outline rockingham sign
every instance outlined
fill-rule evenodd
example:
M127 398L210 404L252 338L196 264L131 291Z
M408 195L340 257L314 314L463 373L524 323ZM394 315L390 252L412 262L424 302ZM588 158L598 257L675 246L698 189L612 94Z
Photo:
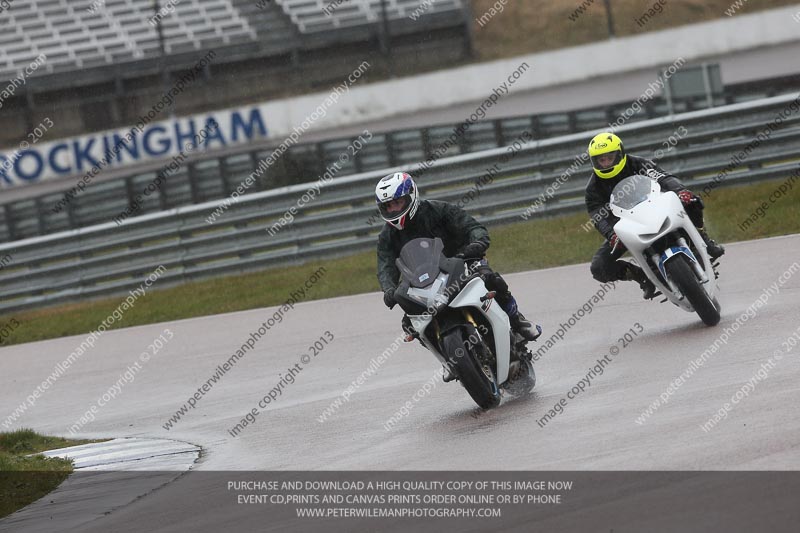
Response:
M266 105L211 113L205 116L195 116L150 123L144 126L101 132L79 137L32 145L23 150L4 152L0 151L0 187L6 188L35 183L60 177L81 174L92 168L118 145L120 149L108 162L109 169L169 158L182 152L220 148L267 138L269 133L266 123ZM219 126L198 145L196 134L215 122ZM146 123L144 116L138 124Z
M15 187L63 177L85 174L93 168L119 168L156 160L169 160L183 152L193 152L246 144L265 139L283 139L286 135L297 136L298 124L305 130L312 127L308 117L314 118L313 128L331 128L359 121L358 103L354 102L341 110L342 104L333 108L371 66L367 61L363 61L344 81L324 93L316 93L200 115L172 119L156 122L163 100L129 127L44 143L25 144L24 148L0 150L0 188ZM198 144L198 131L212 131L209 135Z

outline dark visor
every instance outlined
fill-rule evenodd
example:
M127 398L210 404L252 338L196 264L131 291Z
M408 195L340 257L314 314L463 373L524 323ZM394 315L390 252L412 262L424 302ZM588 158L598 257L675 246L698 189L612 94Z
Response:
M591 158L593 167L600 170L606 170L610 169L619 164L622 158L622 153L619 149L618 151L610 152L594 156ZM600 162L601 157L604 160L610 157L613 157L613 161L609 164L602 165Z
M381 215L386 219L391 219L398 218L405 213L410 205L411 201L410 195L405 195L398 199L394 199L389 201L380 203L379 208Z

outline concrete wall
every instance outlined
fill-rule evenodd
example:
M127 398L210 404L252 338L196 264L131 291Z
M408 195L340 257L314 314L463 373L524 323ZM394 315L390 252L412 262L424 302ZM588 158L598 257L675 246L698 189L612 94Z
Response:
M491 118L574 109L636 99L649 84L656 80L659 70L681 57L689 64L705 61L720 63L724 83L728 84L800 73L800 24L792 17L800 11L800 5L684 26L678 28L615 39L549 52L467 66L355 88L319 125L319 129L336 128L337 135L354 133L364 126L377 131L463 121L521 62L527 62L532 67L486 115ZM304 100L286 100L283 104L299 110L320 96L316 95ZM306 137L308 141L330 137L334 132L323 131Z

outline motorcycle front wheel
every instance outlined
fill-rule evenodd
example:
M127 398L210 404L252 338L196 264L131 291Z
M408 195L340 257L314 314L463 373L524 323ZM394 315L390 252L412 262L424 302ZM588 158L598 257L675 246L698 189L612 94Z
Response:
M687 258L684 255L680 254L675 256L670 260L666 262L665 267L668 275L687 299L706 326L713 326L718 324L720 320L720 307L716 300L708 295L698 280Z
M442 340L444 352L451 366L453 372L478 406L484 409L488 409L498 406L501 400L501 394L494 381L491 369L484 369L477 359L474 348L465 341L465 334L462 328L457 327L446 334Z

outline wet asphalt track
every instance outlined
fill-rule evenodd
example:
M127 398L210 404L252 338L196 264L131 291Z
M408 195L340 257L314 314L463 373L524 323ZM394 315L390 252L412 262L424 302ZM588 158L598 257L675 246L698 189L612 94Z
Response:
M195 470L797 470L800 465L800 421L796 407L800 399L800 345L793 350L709 433L700 428L800 326L800 271L793 275L723 346L642 425L634 421L700 354L800 257L800 235L730 245L722 263L720 283L723 317L719 327L707 328L695 317L669 304L644 302L635 284L620 284L535 364L539 382L533 395L505 402L496 410L479 414L464 390L456 383L438 385L416 403L411 398L439 368L433 357L416 344L401 346L324 424L317 418L397 336L401 313L387 311L376 293L299 304L197 402L197 406L168 432L161 426L275 309L247 311L108 332L17 423L45 433L63 434L166 327L176 335L79 434L94 437L162 437L198 444L205 450ZM548 337L599 289L584 264L506 276L526 315L541 322ZM4 348L0 353L0 375L7 376L0 394L3 420L84 337L79 336ZM193 525L235 523L233 516L212 519L199 508L176 523L155 516L189 498L189 491L177 481L95 522L96 530L182 530ZM335 337L252 423L234 438L228 432L328 330ZM644 331L622 350L582 394L568 400L563 412L542 427L536 422L573 387L637 321ZM383 424L410 399L411 412L387 432Z

